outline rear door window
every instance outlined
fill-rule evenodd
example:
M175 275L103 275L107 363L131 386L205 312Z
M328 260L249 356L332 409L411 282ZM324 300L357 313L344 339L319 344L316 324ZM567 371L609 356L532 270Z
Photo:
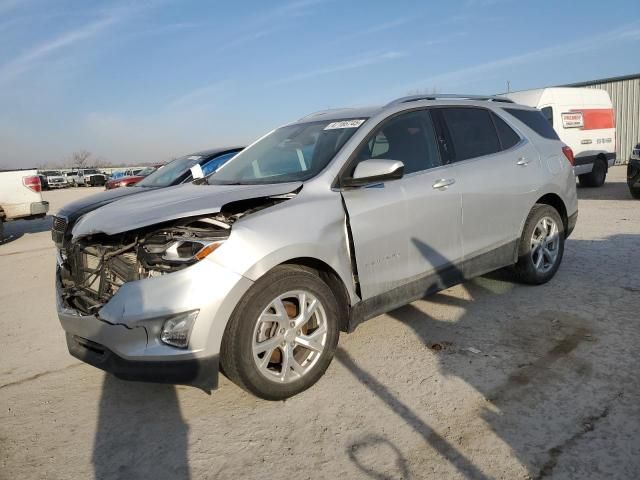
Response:
M559 140L558 135L541 112L538 110L526 110L511 108L504 108L504 110L522 122L538 134L544 138L550 139Z
M453 157L456 162L495 153L501 150L500 142L489 111L481 108L463 107L448 107L440 110L450 136L450 140L453 144Z

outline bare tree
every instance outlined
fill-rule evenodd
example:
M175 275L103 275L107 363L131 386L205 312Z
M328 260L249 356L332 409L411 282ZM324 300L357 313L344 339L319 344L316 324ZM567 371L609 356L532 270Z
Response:
M101 156L96 158L92 162L94 167L99 168L107 168L112 167L112 164L108 160Z
M85 150L81 150L72 153L71 160L72 166L73 166L79 169L87 167L92 154Z

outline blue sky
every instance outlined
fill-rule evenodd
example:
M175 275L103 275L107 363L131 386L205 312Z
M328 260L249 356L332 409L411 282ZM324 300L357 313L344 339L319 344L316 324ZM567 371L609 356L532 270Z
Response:
M270 129L313 111L329 107L375 104L414 92L471 93L505 92L507 79L516 90L640 72L640 1L576 2L496 0L426 1L320 0L242 1L139 0L135 1L0 0L0 167L22 167L63 162L74 150L85 149L113 163L160 161L208 147L249 142Z

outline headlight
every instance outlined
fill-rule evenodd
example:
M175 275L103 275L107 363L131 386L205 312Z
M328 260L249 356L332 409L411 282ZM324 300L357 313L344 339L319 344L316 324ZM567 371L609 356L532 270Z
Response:
M204 239L198 239L196 240L182 240L176 241L169 245L164 251L161 257L165 260L171 261L186 262L196 260L201 260L205 258L219 247L223 242L219 240L212 241Z
M181 220L184 224L166 227L149 234L141 241L137 253L143 267L152 270L172 271L176 269L180 269L204 259L221 246L229 238L230 228L217 220L205 217L200 218Z
M194 263L203 259L212 253L224 243L224 239L217 239L193 238L187 239L175 240L160 244L153 242L147 242L139 252L142 256L145 264L149 266L160 265L186 265Z

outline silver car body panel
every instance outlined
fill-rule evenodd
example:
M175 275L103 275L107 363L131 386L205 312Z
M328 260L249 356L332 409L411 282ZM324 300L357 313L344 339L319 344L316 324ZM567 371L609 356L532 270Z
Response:
M101 343L129 360L167 360L218 355L224 331L234 308L253 283L276 266L286 262L321 262L341 279L353 309L392 291L400 293L376 311L405 303L410 296L402 296L403 287L451 266L462 274L478 274L515 261L518 240L528 213L539 198L551 193L561 198L570 217L577 213L576 179L567 160L562 155L559 141L542 139L525 125L502 110L503 104L481 101L418 101L375 109L320 112L306 117L303 121L368 117L319 175L307 181L272 185L183 185L124 198L86 214L74 225L74 239L97 233L111 235L181 218L219 212L226 204L240 200L298 192L292 198L238 219L232 226L228 239L204 260L182 270L157 277L125 283L95 316L80 315L58 302L58 314L66 332ZM380 123L399 112L452 105L476 106L494 111L522 136L522 141L510 150L415 173L368 188L340 188L336 180L354 151ZM186 351L162 344L158 338L163 319L170 315L199 309ZM474 259L504 247L500 257L474 266ZM443 189L433 187L439 180L455 180ZM523 157L527 165L517 164Z
M74 238L100 233L111 235L188 216L196 216L219 212L222 206L235 201L284 194L294 191L302 185L299 181L275 185L219 185L213 186L189 184L160 189L145 193L144 200L138 196L122 199L86 214L77 222L72 231Z

